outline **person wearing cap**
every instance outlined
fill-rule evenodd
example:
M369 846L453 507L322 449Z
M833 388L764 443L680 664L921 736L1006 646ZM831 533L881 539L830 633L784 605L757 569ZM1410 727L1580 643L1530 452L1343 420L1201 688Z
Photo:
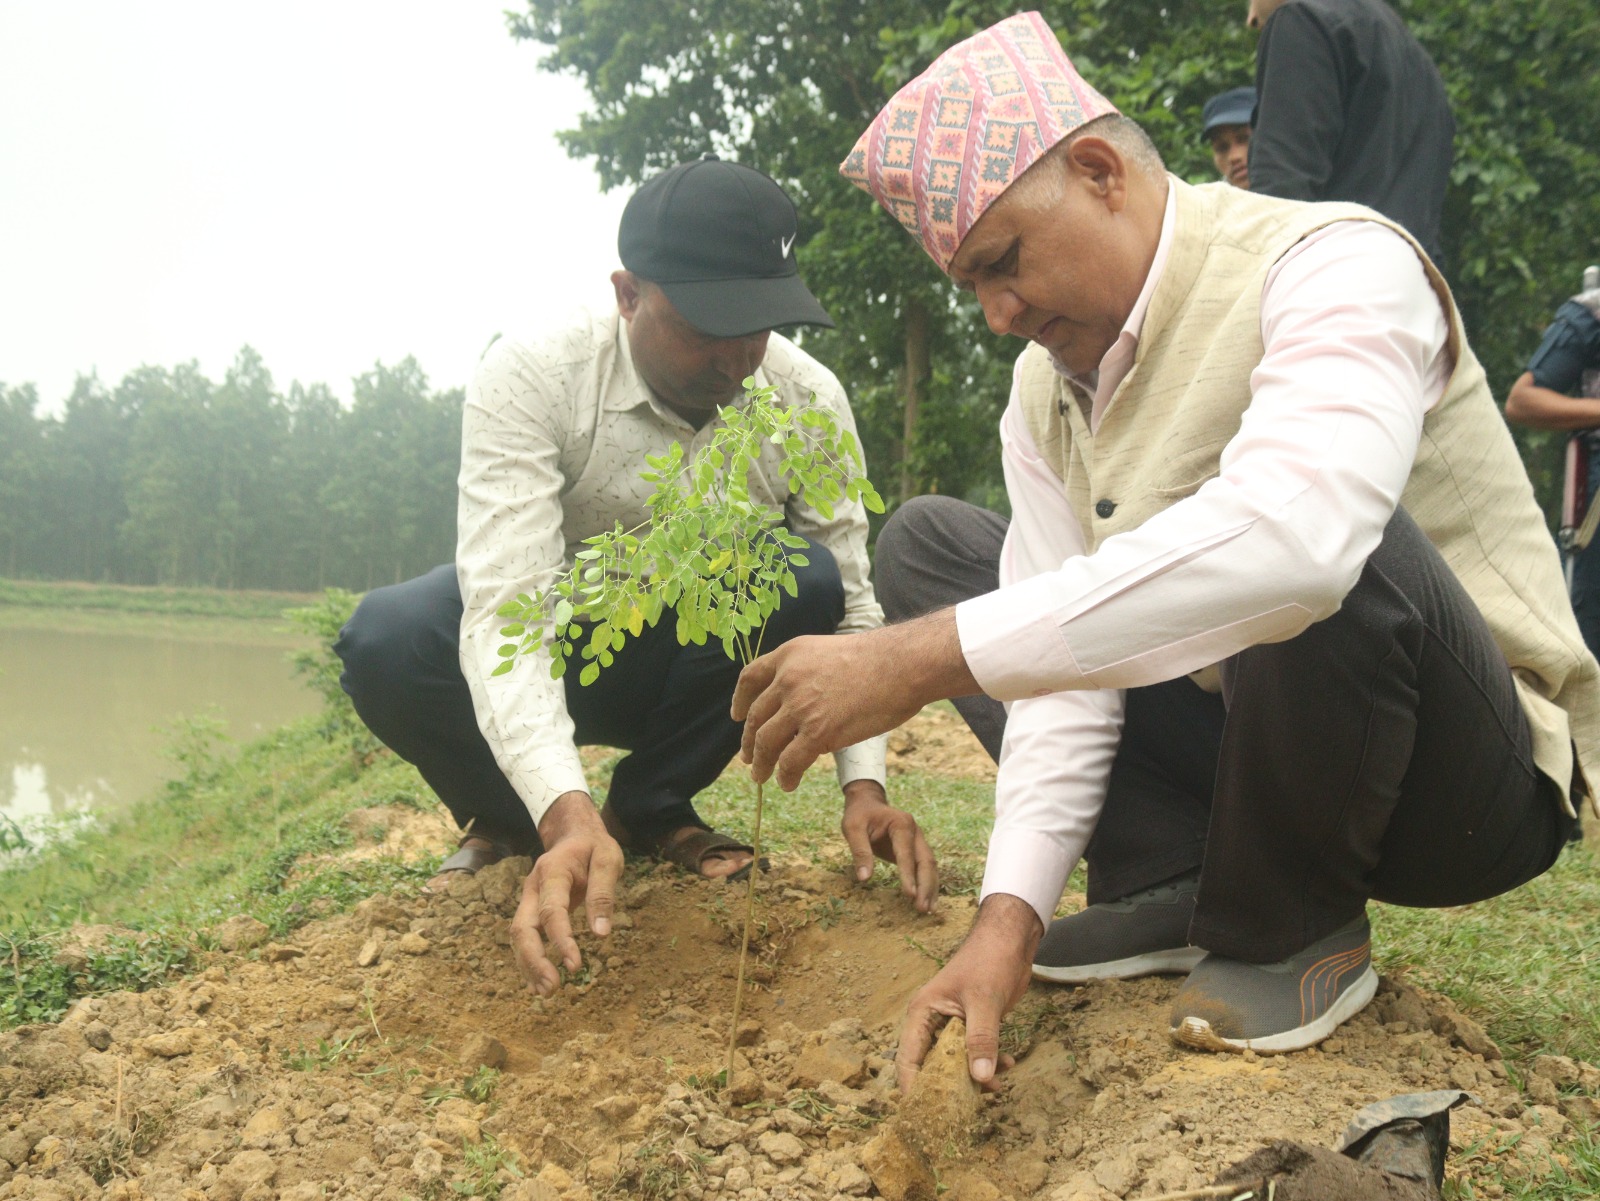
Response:
M587 536L646 520L652 485L640 479L647 460L679 441L691 456L721 428L720 407L739 403L747 376L792 406L814 399L853 433L853 416L836 377L772 328L832 323L797 274L795 206L776 182L750 168L709 158L675 167L646 182L628 202L620 224L614 309L587 313L546 336L497 339L479 362L465 401L456 560L416 580L368 593L338 641L345 689L373 733L420 770L464 832L459 851L443 863L438 883L514 854L536 854L512 928L513 952L525 977L542 994L557 988L559 973L543 952L547 940L569 971L581 963L569 911L584 900L593 932L607 934L624 844L714 878L750 871L751 847L707 827L692 803L737 753L741 730L728 714L738 669L717 644L679 646L669 619L628 641L593 685L551 679L544 658L499 677L500 606L520 592L540 594L571 562ZM860 633L882 624L869 578L866 514L857 502L840 503L827 518L793 497L770 447L752 472L752 493L783 509L788 529L805 539L808 565L793 565L799 595L785 598L762 635L768 647L802 634ZM921 910L930 909L938 883L933 857L914 819L886 804L883 740L869 736L836 759L845 802L842 826L859 880L870 875L875 854L898 864L903 887ZM596 812L576 746L593 742L623 748L603 811Z
M1202 111L1202 138L1209 143L1218 175L1227 182L1239 188L1249 189L1249 151L1252 129L1251 123L1256 102L1255 88L1243 86L1220 93L1207 100Z
M1249 154L1249 174L1252 190L1290 199L1349 201L1367 205L1409 230L1436 264L1442 264L1443 207L1453 158L1454 121L1444 83L1432 59L1386 0L1248 0L1247 25L1259 33L1255 86L1258 98Z
M1366 911L1370 899L1421 907L1458 906L1507 890L1547 870L1566 841L1600 754L1600 668L1579 637L1541 511L1443 280L1413 237L1369 208L1286 201L1216 183L1193 187L1167 173L1150 139L1079 76L1038 13L1014 16L948 50L888 102L842 165L982 307L991 329L1025 339L1000 433L1012 519L996 524L957 501L903 506L878 540L879 589L887 610L923 614L853 638L799 638L747 666L733 700L754 776L792 788L813 756L892 726L934 698L978 695L1008 703L981 903L969 937L909 1003L896 1064L908 1087L941 1021L963 1017L972 1078L994 1080L1001 1018L1036 977L1065 982L1179 972L1168 1028L1178 1042L1198 1049L1281 1052L1312 1045L1365 1006L1376 989ZM1055 919L1066 878L1081 858L1088 863L1087 907ZM915 583L920 604L889 603L895 575ZM973 565L993 563L996 588L973 590Z

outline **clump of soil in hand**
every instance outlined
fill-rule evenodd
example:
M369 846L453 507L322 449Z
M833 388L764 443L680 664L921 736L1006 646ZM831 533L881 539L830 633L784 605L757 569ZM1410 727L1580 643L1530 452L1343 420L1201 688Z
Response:
M933 1201L938 1192L936 1166L941 1161L957 1160L970 1149L979 1127L980 1092L968 1072L965 1044L966 1026L960 1019L949 1020L925 1058L909 1095L902 1100L898 1113L862 1151L863 1164L880 1194L889 1201Z

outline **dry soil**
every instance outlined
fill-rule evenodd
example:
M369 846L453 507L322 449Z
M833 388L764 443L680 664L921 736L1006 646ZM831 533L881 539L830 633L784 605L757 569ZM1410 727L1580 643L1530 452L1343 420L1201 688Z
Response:
M1172 978L1068 988L1035 986L1004 1031L1016 1062L1001 1093L981 1100L966 1090L957 1052L948 1074L928 1073L947 1096L904 1111L891 1089L897 1024L905 1001L959 942L971 915L970 898L944 898L935 915L919 916L889 883L853 887L841 872L781 858L758 883L758 930L732 1088L714 1087L727 1045L743 890L640 864L630 869L616 930L607 942L585 941L586 969L551 1001L530 996L507 955L508 922L527 861L508 861L438 895L374 895L351 913L310 923L285 944L262 944L259 924L236 918L217 932L226 945L197 976L158 991L84 1000L61 1023L0 1034L0 1198L231 1201L500 1197L508 1201L588 1201L609 1196L764 1201L867 1196L1104 1201L1192 1190L1270 1139L1329 1147L1359 1107L1396 1093L1462 1087L1478 1099L1454 1113L1450 1172L1485 1179L1491 1162L1517 1173L1543 1173L1569 1121L1592 1119L1600 1070L1563 1060L1544 1060L1519 1091L1483 1030L1443 999L1387 979L1376 1003L1317 1049L1282 1057L1216 1056L1179 1049L1166 1036ZM894 758L951 772L988 770L956 721L941 714L901 734ZM381 845L438 847L392 821Z

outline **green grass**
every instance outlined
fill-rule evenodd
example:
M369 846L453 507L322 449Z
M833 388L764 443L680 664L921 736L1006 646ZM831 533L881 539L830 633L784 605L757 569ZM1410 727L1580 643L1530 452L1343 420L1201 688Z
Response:
M1600 1194L1600 1132L1579 1130L1556 1148L1557 1155L1548 1174L1538 1179L1506 1175L1497 1161L1478 1162L1473 1165L1473 1178L1445 1181L1444 1201L1482 1201L1491 1197L1498 1201L1590 1201ZM1484 1158L1475 1145L1455 1155L1457 1162Z
M1596 849L1596 831L1586 843L1569 846L1551 871L1514 892L1471 906L1448 910L1417 910L1373 905L1374 942L1381 971L1404 972L1411 981L1445 993L1484 1023L1509 1056L1559 1053L1600 1062L1600 856Z
M308 871L306 857L343 847L353 838L343 818L354 808L389 803L436 804L412 768L390 755L376 755L348 714L326 713L284 728L229 757L219 751L205 722L191 723L175 752L187 768L184 777L109 825L96 827L0 874L0 1026L54 1018L76 997L112 989L152 987L189 968L209 943L205 928L238 912L256 916L279 937L308 919L427 875L432 866L380 860ZM1380 969L1445 994L1482 1023L1514 1063L1545 1052L1600 1062L1600 841L1592 830L1590 843L1569 847L1552 872L1515 892L1478 905L1442 911L1371 907ZM992 816L992 792L985 783L912 774L891 779L891 801L917 815L939 857L944 893L973 893L979 884ZM847 855L837 832L841 801L831 773L813 772L792 795L768 788L762 841L772 853L797 853L820 865L843 866ZM1558 1148L1564 1160L1538 1182L1499 1178L1489 1162L1453 1195L1454 1201L1482 1198L1486 1181L1517 1201L1568 1201L1600 1194L1600 1141L1581 1132ZM753 826L754 788L734 770L699 799L700 813L722 830L748 836ZM74 969L53 962L62 930L77 921L111 923L138 933L111 941ZM469 1170L470 1188L494 1181L502 1163L484 1162ZM663 1184L685 1165L640 1163L640 1172ZM304 1050L307 1070L349 1049L330 1047ZM460 1086L464 1095L492 1092L493 1079L486 1072ZM600 802L614 757L592 772ZM894 888L894 869L880 863L874 885ZM340 605L328 601L321 623L332 627Z
M312 716L251 744L232 757L219 753L200 723L177 751L188 771L159 794L69 841L54 843L0 875L0 1026L55 1018L77 997L116 988L154 986L186 965L193 950L210 946L204 929L241 912L265 922L275 938L321 914L345 908L366 896L426 876L431 865L380 859L307 870L305 858L344 847L354 839L343 818L353 809L403 799L417 801L427 793L411 767L386 754L363 766L344 739L328 741L321 718ZM119 940L89 954L87 966L72 971L54 961L65 930L75 923L106 923L137 932L141 938Z
M107 610L131 613L259 619L278 619L286 608L311 603L318 598L313 594L221 589L132 586L61 581L40 581L0 579L0 607L13 606L58 610Z

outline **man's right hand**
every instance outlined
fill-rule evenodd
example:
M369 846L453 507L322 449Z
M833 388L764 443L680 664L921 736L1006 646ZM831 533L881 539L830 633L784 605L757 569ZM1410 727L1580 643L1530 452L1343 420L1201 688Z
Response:
M579 970L583 961L571 927L571 909L585 903L592 932L601 937L609 935L617 882L623 867L623 850L607 832L588 793L574 791L563 794L548 808L537 826L544 849L525 880L519 905L511 925L511 945L516 966L530 986L542 996L552 995L561 983L560 973L544 952L546 940L568 973Z
M911 998L902 1026L897 1055L897 1083L902 1094L908 1094L924 1059L946 1020L955 1016L965 1021L969 1074L983 1089L994 1090L996 1072L1009 1064L999 1054L999 1028L1004 1015L1021 999L1029 984L1033 956L1045 930L1030 904L1013 895L997 893L985 899L968 937L935 976Z

